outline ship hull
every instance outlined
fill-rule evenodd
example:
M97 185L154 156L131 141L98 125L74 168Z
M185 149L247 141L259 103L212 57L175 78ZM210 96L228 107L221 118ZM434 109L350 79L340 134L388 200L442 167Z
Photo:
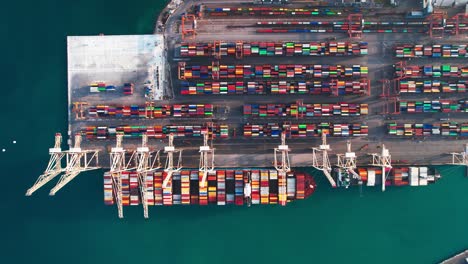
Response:
M400 166L389 169L390 168L385 169L385 186L424 186L437 181L440 177L439 172L433 168L422 166ZM360 178L355 177L349 172L341 168L334 168L332 175L336 181L338 187L347 187L351 185L358 185L360 179L364 186L378 186L382 185L382 174L383 172L381 167L359 167L354 170L359 176Z
M279 204L284 205L290 201L305 199L314 193L316 186L315 180L308 174L301 172L288 172L285 180L279 176L277 170L265 169L246 169L218 170L208 173L206 183L203 187L201 181L204 174L196 170L187 170L176 171L167 185L163 188L162 184L167 174L162 171L157 171L146 176L146 183L148 205L170 206L175 205L231 205L244 206L249 202L253 205ZM123 172L122 176L122 202L124 206L141 204L141 193L137 172ZM107 171L104 175L104 200L106 205L113 205L115 201L115 195L110 174ZM244 192L244 187L248 181L251 185L251 192L249 198ZM286 190L284 196L279 192L282 188Z

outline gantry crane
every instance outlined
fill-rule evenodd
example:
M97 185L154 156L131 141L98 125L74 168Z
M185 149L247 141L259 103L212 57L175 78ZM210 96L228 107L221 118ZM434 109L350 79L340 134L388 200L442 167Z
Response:
M75 136L75 145L67 151L65 151L66 155L67 165L65 169L65 174L62 175L55 187L51 190L49 195L53 195L82 172L92 170L99 169L98 162L98 156L99 150L81 150L81 143L82 137L78 132ZM94 161L96 166L89 166Z
M385 191L385 184L387 176L385 172L386 168L392 168L391 161L391 156L388 149L383 144L382 146L382 150L380 154L376 153L369 154L372 155L372 166L377 166L382 168L382 191Z
M312 166L318 170L321 170L327 178L334 189L336 187L336 183L332 176L331 175L331 166L328 155L328 151L331 150L329 145L327 144L326 139L326 133L322 132L322 144L318 147L320 148L313 148L312 159ZM320 151L321 153L323 155L320 155Z
M163 181L162 188L166 188L166 187L168 183L171 179L173 173L181 170L182 166L181 162L182 160L182 150L176 149L175 148L173 144L173 140L174 136L171 132L169 136L168 146L165 146L164 151L167 155L164 172L166 172L166 176ZM178 161L176 166L174 166L174 153L179 153Z
M452 164L455 165L463 165L468 166L468 142L466 145L465 143L465 148L463 152L455 153L451 153L452 157Z
M83 106L89 104L86 102L74 102L73 104L74 106L72 112L76 113L75 114L75 119L80 120L85 119Z
M213 147L208 145L208 133L206 132L204 133L203 134L203 138L204 142L203 146L200 146L199 150L200 154L200 158L199 171L203 173L202 182L201 180L200 187L202 188L206 187L205 186L207 175L208 173L212 173L214 170L214 151Z
M61 165L61 161L65 154L61 149L62 137L60 133L55 133L55 143L54 147L49 149L50 159L47 167L43 174L39 176L37 180L33 186L26 191L26 196L30 196L38 189L54 178L62 172L64 171Z
M147 174L152 172L160 167L159 151L154 152L150 152L149 147L148 149L147 142L148 138L146 134L142 134L142 146L137 148L136 156L137 162L137 170L139 182L141 199L144 211L144 217L148 219L148 196L149 194L147 190L148 187L146 181Z
M186 35L189 35L189 33L192 37L193 38L195 37L197 24L196 17L192 14L186 14L188 15L183 15L181 19L181 29L182 39L185 39Z
M289 156L289 152L290 150L288 146L285 142L286 137L286 133L282 131L281 136L281 145L274 149L274 168L278 171L279 181L280 182L279 187L279 201L280 205L286 205L287 200L286 189L286 179L287 173L291 171ZM278 161L278 154L281 153L281 161Z
M123 218L122 192L122 180L121 178L122 172L134 169L135 168L130 168L130 164L134 159L135 152L132 152L131 157L127 160L129 160L127 164L126 159L126 152L122 146L123 134L120 133L116 135L116 146L111 148L110 157L110 169L109 173L110 173L112 179L112 183L115 201L118 209L118 217Z
M345 170L350 174L351 174L353 178L358 180L358 184L362 187L362 181L360 175L354 170L357 168L356 161L356 153L351 151L351 141L347 139L347 150L345 154L337 154L337 167L338 167Z

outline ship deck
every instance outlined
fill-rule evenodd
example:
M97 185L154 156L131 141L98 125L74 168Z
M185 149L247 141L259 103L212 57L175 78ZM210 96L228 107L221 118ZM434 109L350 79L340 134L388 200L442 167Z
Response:
M202 124L208 122L229 124L231 137L227 139L213 139L216 167L270 167L273 161L273 150L279 143L279 138L242 138L242 125L247 122L261 124L284 121L309 123L334 122L367 124L369 128L369 136L344 138L336 137L327 138L332 150L330 159L333 165L336 161L335 154L345 152L347 139L351 139L359 166L371 163L368 153L378 153L383 143L389 150L395 163L416 164L442 164L451 162L450 152L460 152L468 139L436 136L422 137L392 137L386 134L386 126L389 122L408 123L437 123L443 117L455 122L466 122L466 113L433 113L392 115L382 113L385 101L379 96L382 92L381 79L393 77L393 64L401 60L394 57L392 47L398 43L433 44L466 43L466 35L434 40L423 34L394 33L364 34L360 40L350 40L368 42L368 56L330 57L309 57L305 56L283 57L246 57L242 59L223 57L220 62L227 64L334 64L354 65L358 64L368 66L371 83L371 96L360 96L285 95L180 95L180 87L177 75L177 47L181 40L177 22L192 4L198 4L205 1L185 1L167 20L164 33L166 41L169 76L164 89L157 95L162 99L155 104L192 103L196 104L209 103L229 109L229 114L215 113L212 119L98 119L76 120L73 112L69 112L70 133L75 133L87 126L150 125L171 123L180 124ZM91 105L100 104L145 104L143 85L148 78L149 67L155 63L163 67L165 58L161 50L135 49L135 43L143 44L161 40L159 35L146 36L117 36L112 41L113 53L107 53L107 45L99 45L98 41L107 37L69 37L69 110L73 107L72 102L87 102ZM335 36L337 41L350 41L346 34L332 33L257 34L253 26L257 21L276 20L265 18L215 18L205 17L197 22L197 35L186 42L240 41L322 41ZM300 99L307 103L330 103L345 102L369 104L369 115L357 117L329 117L300 119L292 118L243 118L242 104L255 103L294 103ZM290 149L292 167L311 166L311 148L320 145L320 137L299 139L286 139ZM130 82L137 84L134 95L126 97L117 91L118 96L105 94L90 96L84 87L90 83L99 80L119 84ZM188 167L198 167L199 158L198 147L202 142L196 138L175 139L175 146L183 149L183 166ZM82 147L88 149L101 149L100 162L102 167L108 167L109 161L107 151L116 143L110 140L96 141L83 140ZM464 94L451 93L441 94L418 94L401 96L405 100L433 100L444 99L457 100L466 98ZM407 61L409 65L446 64L467 65L463 59L414 59ZM188 64L209 65L212 58L191 58ZM124 140L124 148L134 149L141 143L138 139ZM153 149L160 149L166 144L165 140L150 139L149 143ZM215 1L220 6L232 6L232 1ZM295 20L321 20L320 18L308 19ZM95 42L96 46L86 44ZM232 137L235 129L237 136Z

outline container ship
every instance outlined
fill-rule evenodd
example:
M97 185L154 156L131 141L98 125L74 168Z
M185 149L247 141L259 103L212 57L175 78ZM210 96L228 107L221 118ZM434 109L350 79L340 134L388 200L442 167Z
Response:
M306 199L314 193L316 186L314 178L307 173L299 172L287 172L285 181L278 175L278 171L266 169L227 169L225 170L215 170L207 175L206 185L201 184L203 173L197 170L183 170L173 173L167 185L163 187L163 181L167 175L164 171L157 171L146 176L147 196L148 205L210 205L233 205L278 204L283 205L294 200ZM141 204L141 191L137 172L123 172L121 176L122 182L122 205L129 206ZM108 171L104 176L104 199L106 206L115 204L115 198L111 176Z
M403 186L407 185L412 186L425 186L436 181L440 178L440 174L436 169L427 167L407 166L403 167L398 167L388 168L384 170L386 176L385 186ZM337 167L333 169L332 175L336 181L338 187L348 187L354 185L362 184L368 186L382 185L382 168L378 167L359 167L355 170L356 176L349 170Z

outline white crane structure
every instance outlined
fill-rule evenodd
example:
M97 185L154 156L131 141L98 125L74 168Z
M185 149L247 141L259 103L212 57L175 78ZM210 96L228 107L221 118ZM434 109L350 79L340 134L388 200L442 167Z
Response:
M351 151L351 141L347 139L347 150L345 154L337 154L337 166L341 168L346 169L349 173L353 175L353 179L354 177L360 181L361 179L359 175L354 171L357 167L356 162L356 153Z
M122 180L121 178L122 172L134 169L135 168L129 168L131 163L134 159L135 152L132 153L128 163L126 163L126 152L122 146L123 135L119 133L116 136L116 146L111 148L110 157L110 170L109 172L111 176L112 180L112 184L115 201L118 209L118 217L123 218L122 192Z
M168 146L164 146L164 153L167 153L167 156L165 164L164 172L166 172L166 176L163 182L162 187L162 188L166 188L166 187L168 183L171 179L173 173L181 170L182 166L182 150L176 149L173 144L173 140L174 136L171 132L169 135L168 142ZM179 153L179 157L178 158L177 163L174 167L174 155L175 153Z
M358 183L360 187L360 192L362 196L362 180L360 176L355 170L357 167L356 161L357 157L356 158L356 153L351 151L351 141L347 139L347 149L345 154L337 154L337 167L347 171L349 176L350 174L353 178L358 180ZM344 187L348 188L349 184Z
M55 187L51 189L49 195L53 196L58 191L72 180L82 172L86 171L99 169L98 162L98 156L99 150L81 150L81 143L82 137L78 132L75 136L75 142L74 147L65 152L66 157L67 165L65 169L65 174L62 175ZM93 161L94 161L95 166L90 166Z
M137 170L139 182L141 199L144 211L144 217L149 219L148 212L148 198L150 194L147 190L148 187L146 182L147 174L152 172L160 167L159 151L154 152L150 152L150 151L147 145L148 138L146 134L142 134L142 146L137 148L136 156L137 162Z
M336 183L332 176L331 175L331 169L332 171L331 165L329 160L328 151L330 151L331 150L329 145L327 144L326 139L326 133L322 133L322 144L318 147L320 148L313 148L312 159L312 166L318 170L319 170L323 171L324 175L325 175L332 186L334 188L336 187Z
M375 166L382 167L382 191L385 191L385 183L387 176L385 172L385 170L388 168L392 169L391 156L388 149L382 143L382 150L380 154L376 153L372 153L372 164L370 165Z
M214 150L211 145L210 147L208 144L208 133L203 133L203 142L204 140L203 146L200 146L199 150L200 154L200 158L199 171L203 173L202 182L201 180L200 187L205 187L206 182L207 174L213 172L214 170Z
M463 165L468 166L468 142L466 145L465 143L465 148L463 152L455 153L451 153L452 157L452 164L455 165Z
M65 154L61 149L62 137L60 133L55 133L55 143L54 147L49 149L50 158L46 169L42 175L40 175L32 187L27 190L26 196L31 196L34 192L40 188L48 182L64 171L64 170L61 166L61 161Z
M284 131L281 135L281 145L274 149L274 166L278 173L279 178L281 183L283 183L279 185L279 203L282 205L286 205L287 196L286 193L286 177L287 173L291 171L290 161L289 156L289 152L290 150L288 145L286 145L286 139L285 141L286 135ZM278 156L281 152L281 161L277 161L279 160Z

